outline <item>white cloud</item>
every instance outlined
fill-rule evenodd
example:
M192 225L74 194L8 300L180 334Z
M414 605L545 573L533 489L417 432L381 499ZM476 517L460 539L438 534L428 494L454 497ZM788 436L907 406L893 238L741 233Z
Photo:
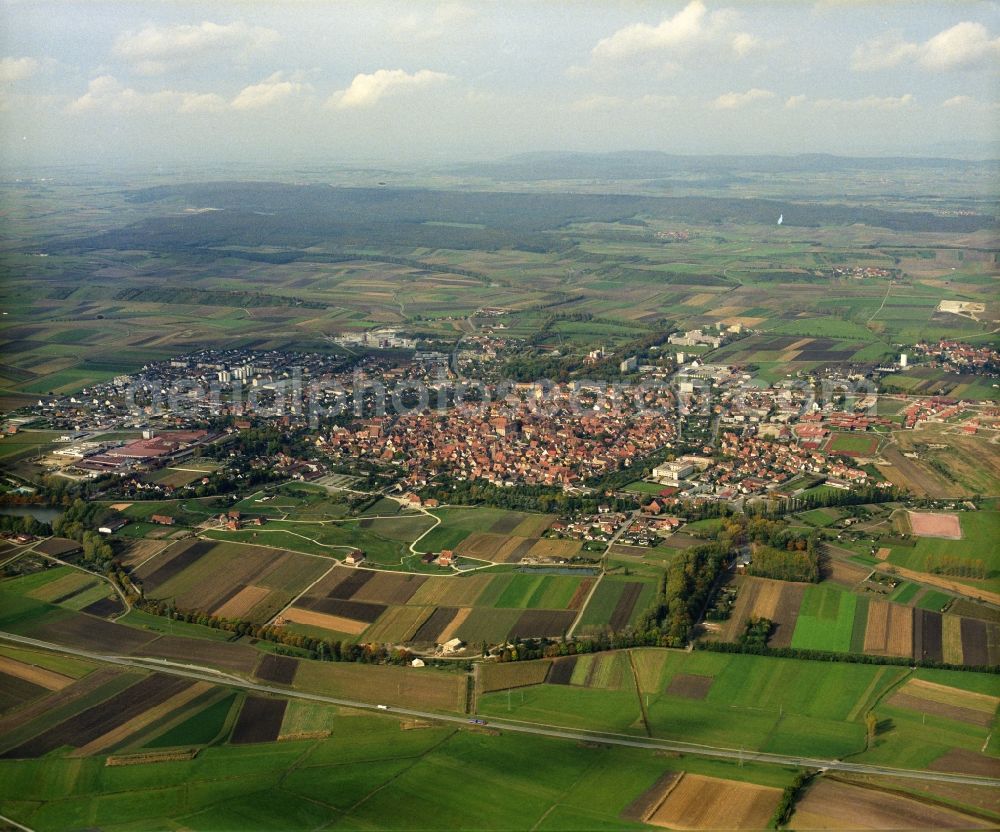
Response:
M327 101L328 105L340 109L365 108L373 106L384 96L408 90L414 90L431 87L454 79L451 75L426 69L410 74L401 69L393 70L381 69L371 74L357 74L347 89L338 91Z
M475 11L460 2L438 4L430 13L414 11L392 19L389 23L389 31L395 38L413 41L425 41L434 40L454 32L456 28L475 17Z
M925 43L921 49L920 64L925 68L931 70L945 70L995 66L995 62L1000 58L1000 37L991 39L985 26L979 23L963 22L939 33Z
M205 21L199 24L187 24L162 27L151 25L137 32L127 32L118 37L113 49L114 54L130 63L142 74L159 74L176 65L211 56L231 59L234 55L241 56L268 46L279 40L278 32L264 27L252 26L240 21L229 24L221 24Z
M906 42L898 32L892 32L877 37L855 48L852 58L852 68L857 71L872 71L888 69L916 56L920 48L915 44Z
M875 71L893 68L905 63L913 63L929 71L946 71L964 69L987 68L1000 59L1000 37L992 38L984 24L965 21L944 30L921 44L905 41L898 32L881 35L857 47L852 56L852 68L858 71Z
M619 61L666 51L680 52L695 46L709 46L741 58L766 46L759 38L747 32L734 30L739 25L740 15L735 10L726 8L710 13L702 0L692 0L683 9L656 25L637 23L622 28L597 43L592 50L592 57L598 61Z
M219 111L226 107L224 99L217 94L166 90L144 93L125 86L112 76L104 75L89 81L87 92L69 104L69 110L78 114L90 111L108 111L112 112L133 111L190 113Z
M40 68L40 62L30 57L15 58L11 57L0 58L0 83L12 83L29 78L36 74Z
M949 98L943 102L942 106L950 108L975 106L978 102L970 96L966 95L960 95Z
M758 102L769 100L775 98L775 93L768 90L753 88L743 93L733 92L721 95L713 101L712 106L717 109L734 109L743 107Z
M786 99L784 106L789 109L794 109L804 104L807 100L807 96L800 94L794 95Z
M298 81L286 79L285 73L276 72L258 84L249 85L242 89L230 104L232 108L238 110L245 110L258 109L270 106L308 90L309 86Z
M912 94L905 94L897 97L882 97L872 96L856 99L842 99L834 98L816 99L812 103L815 108L829 110L896 110L906 108L915 104L916 100Z

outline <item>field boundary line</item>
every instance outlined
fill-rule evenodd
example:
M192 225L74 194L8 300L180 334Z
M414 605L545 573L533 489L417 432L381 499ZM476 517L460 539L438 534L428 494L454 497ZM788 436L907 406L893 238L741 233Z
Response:
M122 600L125 610L120 616L115 616L115 620L128 614L132 610L132 606L124 592L115 582L106 576L85 568L62 560L54 556L33 550L33 554L36 554L60 564L94 576L101 580L106 581L112 587Z
M567 633L567 638L574 638L575 631L592 599L599 585L603 579L606 573L602 570L598 576L592 587Z
M333 564L319 577L311 583L293 598L277 613L264 625L269 626L287 610L293 606L302 597L317 584L323 580L328 575L340 565L340 562L335 560Z
M626 650L628 658L633 682L638 700L640 714L647 736L652 737L653 735L650 726L648 716L644 702L643 695L639 681L638 673L632 649Z

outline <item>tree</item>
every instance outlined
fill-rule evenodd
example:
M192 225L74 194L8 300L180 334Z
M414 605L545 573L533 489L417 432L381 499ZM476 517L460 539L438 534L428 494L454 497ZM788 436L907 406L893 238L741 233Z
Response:
M866 743L870 746L873 741L877 731L878 721L874 711L868 711L865 717L866 737Z

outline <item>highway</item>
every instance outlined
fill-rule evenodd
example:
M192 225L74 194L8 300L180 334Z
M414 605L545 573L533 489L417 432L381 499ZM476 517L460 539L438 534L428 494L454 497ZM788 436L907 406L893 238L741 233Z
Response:
M892 767L725 748L594 731L575 730L547 724L520 722L489 717L485 725L493 729L589 743L673 752L699 756L860 774L1000 788L1000 777L996 778L944 772L903 769ZM32 647L100 662L161 673L293 699L313 701L374 712L468 726L473 717L446 714L344 699L241 679L212 669L193 665L165 664L159 661L129 656L105 655L0 631L0 639Z

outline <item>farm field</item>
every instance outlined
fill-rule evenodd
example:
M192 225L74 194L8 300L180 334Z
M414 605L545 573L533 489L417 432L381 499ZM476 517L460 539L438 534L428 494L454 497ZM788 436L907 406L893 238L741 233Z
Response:
M433 645L457 637L471 645L500 643L509 636L561 636L568 628L587 599L595 577L518 572L487 573L441 577L336 566L281 614L284 622L296 630L305 625L309 632L335 634L338 639Z
M993 826L992 822L942 806L936 806L902 795L892 794L857 783L847 782L840 778L823 777L807 788L804 796L797 805L791 820L793 828L805 830L822 829L875 829L894 828L927 829L959 828L966 829L987 829Z
M952 596L912 584L900 586L890 599L851 592L860 571L843 585L838 581L836 572L820 585L797 584L737 575L734 581L738 594L730 618L721 623L709 622L711 628L703 638L734 642L738 640L750 618L768 618L776 625L767 645L774 648L789 647L807 650L861 653L879 656L910 657L954 664L984 667L1000 661L1000 627L994 622L951 614L941 615L940 610L951 603Z
M951 579L973 587L978 586L994 592L1000 591L1000 553L994 543L1000 536L1000 511L993 509L984 509L974 512L968 511L946 516L955 520L936 520L924 513L917 514L919 526L913 531L918 536L914 546L893 546L888 559L890 563L919 572L929 572L950 562L981 562L986 572L986 579L976 579L958 573L946 575ZM935 536L919 536L918 529L928 529L935 532ZM960 529L960 538L954 540L956 521Z
M858 760L918 768L936 764L941 770L962 771L974 762L987 769L1000 761L1000 745L992 737L998 701L992 677L988 674L922 669L913 672L906 667L815 662L696 651L693 655L649 647L629 651L629 666L608 656L586 656L527 663L539 669L491 669L478 699L478 712L484 715L651 736L791 754L814 754L831 757L853 754ZM865 750L864 716L872 708L882 722L872 746ZM640 709L637 690L645 708Z
M570 828L635 829L625 813L630 804L669 774L695 778L728 778L730 790L759 787L778 790L792 778L789 772L774 767L696 760L671 760L628 749L609 748L587 749L565 742L536 737L482 734L433 725L410 731L398 718L360 714L336 708L292 702L284 709L283 742L240 742L238 717L257 700L246 698L235 708L232 697L223 697L199 713L204 726L188 721L186 732L208 731L226 722L224 712L235 722L229 743L216 741L192 759L175 748L150 744L137 752L117 752L118 759L141 758L140 764L105 766L106 754L72 759L59 755L33 760L0 760L0 798L9 814L41 831L95 823L113 830L164 819L191 828L228 828L270 821L287 829L310 828L337 820L376 827L439 828L439 824L474 825L482 810L479 801L451 799L428 786L442 777L461 776L477 790L492 784L510 796L509 807L492 816L499 828L529 830L547 816ZM402 820L392 807L416 792L425 795ZM365 800L377 792L379 800Z
M201 611L216 616L265 623L297 594L332 568L332 561L291 552L231 542L188 540L174 544L148 560L135 570L136 576L142 583L146 599L172 603L182 609Z

